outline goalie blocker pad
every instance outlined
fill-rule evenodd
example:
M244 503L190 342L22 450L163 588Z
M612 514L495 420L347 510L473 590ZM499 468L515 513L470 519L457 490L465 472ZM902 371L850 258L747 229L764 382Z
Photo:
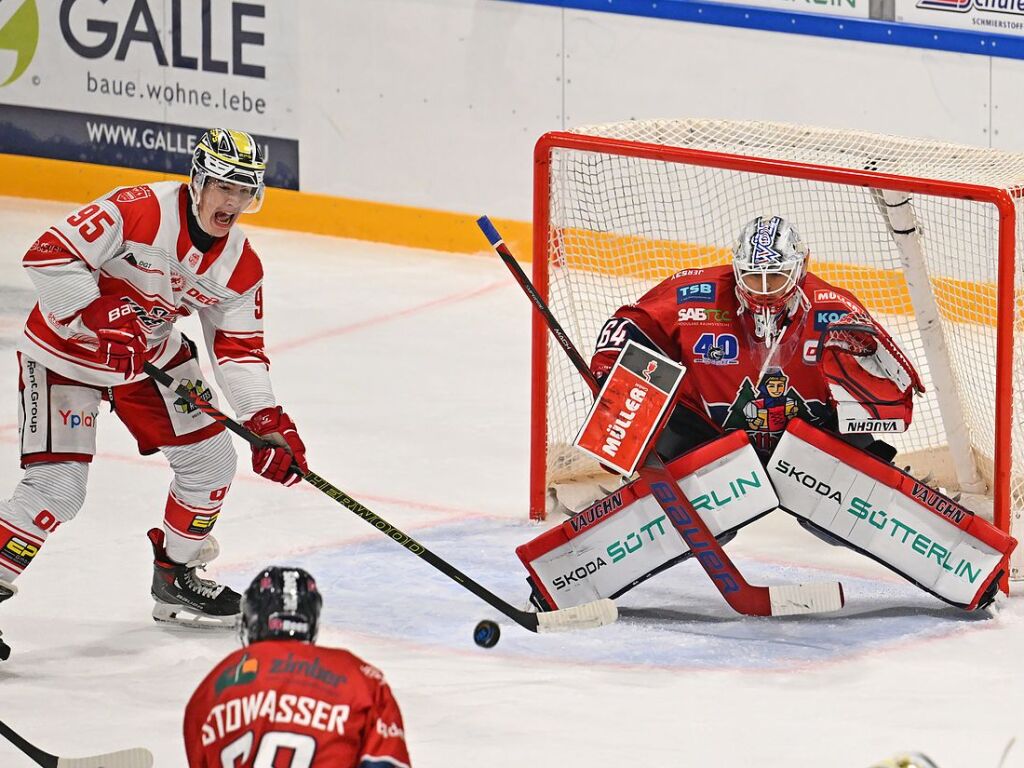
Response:
M792 419L771 458L767 470L784 510L808 521L948 603L971 611L990 599L1007 558L1017 544L1016 540L938 491L894 467L801 420Z
M534 586L552 608L567 608L605 597L614 598L658 572L682 560L690 551L642 479L636 479L601 499L553 529L518 547L516 552L532 578ZM734 431L692 450L667 465L669 470L715 537L748 524L779 506L777 497L745 431Z

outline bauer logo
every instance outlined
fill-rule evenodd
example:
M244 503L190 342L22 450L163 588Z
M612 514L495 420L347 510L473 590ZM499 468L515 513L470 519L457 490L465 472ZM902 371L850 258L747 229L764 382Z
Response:
M711 282L700 282L677 287L677 304L700 302L711 302L715 300L716 296L716 284Z
M269 25L265 24L266 10L263 5L252 2L174 3L175 22L161 30L168 8L159 0L135 0L131 2L107 3L103 0L61 0L59 16L60 32L67 46L80 57L91 60L108 59L119 61L149 59L162 67L265 79L265 40Z
M25 72L32 60L36 51L39 35L39 19L35 0L10 0L0 3L0 53L0 63L6 63L11 59L5 52L13 52L13 65L8 71L0 66L0 87L13 83Z

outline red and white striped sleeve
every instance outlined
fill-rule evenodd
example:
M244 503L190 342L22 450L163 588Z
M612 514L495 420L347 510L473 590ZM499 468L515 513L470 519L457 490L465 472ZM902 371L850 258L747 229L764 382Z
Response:
M276 405L269 374L269 360L264 350L262 288L262 266L256 253L246 240L240 258L226 285L235 296L199 312L209 353L218 382L239 420L245 421L256 411Z

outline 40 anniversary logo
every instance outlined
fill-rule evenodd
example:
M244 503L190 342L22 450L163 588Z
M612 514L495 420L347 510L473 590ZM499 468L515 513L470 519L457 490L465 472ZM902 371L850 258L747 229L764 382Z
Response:
M8 75L0 68L0 87L13 83L25 72L32 60L36 51L39 37L39 16L35 0L0 0L0 52L12 51L15 55L14 66ZM0 60L7 58L0 53Z

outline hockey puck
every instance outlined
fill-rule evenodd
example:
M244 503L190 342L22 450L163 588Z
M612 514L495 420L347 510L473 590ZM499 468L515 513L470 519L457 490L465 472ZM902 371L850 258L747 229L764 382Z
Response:
M476 625L473 636L474 642L479 646L483 648L492 648L497 644L500 637L500 629L498 624L490 620L482 620Z

